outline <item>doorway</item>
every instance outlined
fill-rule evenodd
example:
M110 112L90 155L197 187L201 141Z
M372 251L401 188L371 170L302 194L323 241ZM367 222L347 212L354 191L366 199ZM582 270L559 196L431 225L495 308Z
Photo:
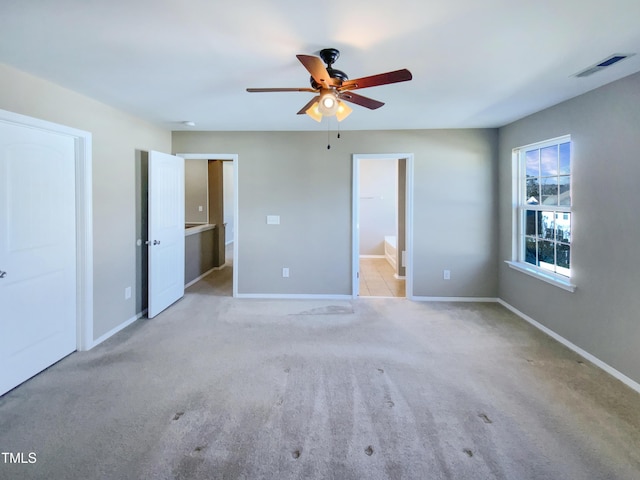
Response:
M188 162L201 166L207 181L203 184L204 192L200 191L200 199L187 199L186 206L192 209L193 216L185 216L187 224L194 225L194 233L202 235L202 241L206 241L206 236L210 235L213 243L218 246L213 259L217 266L186 284L190 289L216 296L237 296L237 282L238 242L237 236L238 202L237 190L238 180L237 170L238 154L177 154ZM210 224L219 224L219 228L208 230ZM214 183L222 188L209 188ZM216 262L215 258L225 259L221 262Z
M353 154L353 223L352 227L353 251L353 282L352 286L353 296L412 297L411 256L413 161L413 154Z

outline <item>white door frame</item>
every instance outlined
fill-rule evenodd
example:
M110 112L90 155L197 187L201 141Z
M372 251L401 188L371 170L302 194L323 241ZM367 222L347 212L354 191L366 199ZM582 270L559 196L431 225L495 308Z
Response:
M92 133L0 109L0 122L6 123L27 128L31 128L66 136L73 138L75 143L76 234L76 280L77 284L76 305L76 347L78 351L88 350L95 346L93 335L93 248L92 181Z
M234 215L233 256L233 297L237 297L238 291L238 236L238 183L238 154L222 154L218 153L198 154L177 153L176 155L185 159L206 160L218 160L231 161L233 170L234 198L233 197L234 209Z
M359 233L360 199L360 160L377 160L406 159L405 226L405 253L406 299L413 299L413 197L414 153L390 153L386 154L352 154L353 175L352 194L352 298L359 297Z

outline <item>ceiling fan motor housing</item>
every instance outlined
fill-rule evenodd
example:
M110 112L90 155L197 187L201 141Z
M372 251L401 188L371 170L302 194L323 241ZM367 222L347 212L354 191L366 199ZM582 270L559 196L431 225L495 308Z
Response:
M340 54L339 50L332 48L328 48L320 51L319 56L327 66L326 70L329 74L331 78L336 78L340 80L340 84L343 82L348 80L348 77L346 73L340 70L332 68L332 64L339 58ZM312 88L316 89L325 88L326 86L320 84L314 80L313 76L311 76L310 81Z
M346 73L340 70L329 67L328 66L327 71L331 78L335 78L339 79L341 83L349 79ZM326 88L326 85L322 85L315 81L311 75L310 80L311 87L315 89Z

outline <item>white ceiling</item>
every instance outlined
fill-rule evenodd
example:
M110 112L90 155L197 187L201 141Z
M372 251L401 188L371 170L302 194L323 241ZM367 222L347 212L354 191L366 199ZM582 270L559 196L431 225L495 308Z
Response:
M312 98L313 93L246 93L245 87L308 87L309 75L295 57L296 53L317 54L321 48L336 47L342 54L335 67L356 78L407 67L413 74L413 81L358 90L359 94L387 103L375 112L355 105L353 114L339 125L344 130L485 127L497 127L640 70L640 54L584 79L571 76L615 53L640 53L640 0L397 0L384 2L373 0L327 0L317 3L288 0L41 0L18 1L0 0L0 61L96 99L173 130L318 130L326 127L296 112ZM196 121L196 128L182 126L181 121Z

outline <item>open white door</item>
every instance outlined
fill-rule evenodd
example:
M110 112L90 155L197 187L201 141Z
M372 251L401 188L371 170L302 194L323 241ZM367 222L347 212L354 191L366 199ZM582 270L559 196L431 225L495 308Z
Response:
M75 149L74 138L42 130L0 122L0 396L6 392L76 350L76 254Z
M184 295L185 235L185 226L184 222L185 202L184 158L159 152L151 151L149 155L148 200L149 221L148 226L148 291L148 317L153 318Z

